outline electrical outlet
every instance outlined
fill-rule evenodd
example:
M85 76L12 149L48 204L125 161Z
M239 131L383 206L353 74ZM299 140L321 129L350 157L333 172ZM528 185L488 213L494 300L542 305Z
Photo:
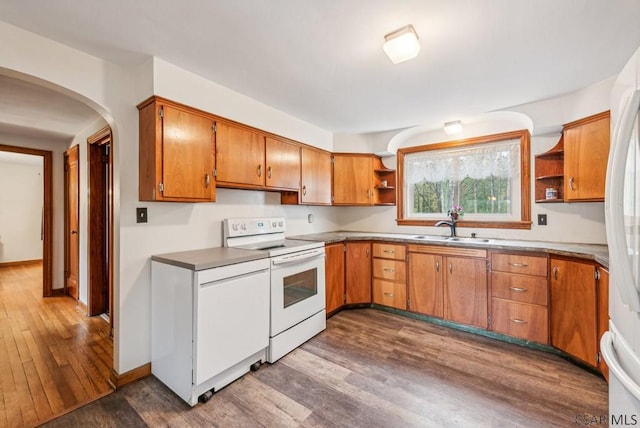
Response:
M136 208L136 222L139 223L147 223L148 221L147 208L145 207L140 207Z
M547 214L538 214L538 225L543 225L541 226L547 225Z

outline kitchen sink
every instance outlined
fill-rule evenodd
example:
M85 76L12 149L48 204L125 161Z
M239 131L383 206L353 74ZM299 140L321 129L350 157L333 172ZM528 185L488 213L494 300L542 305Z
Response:
M418 235L411 237L414 239L426 240L435 241L443 241L449 239L450 239L450 237L440 236L419 235Z
M461 242L474 243L485 243L490 242L490 239L473 238L467 237L447 237L446 240L449 241Z

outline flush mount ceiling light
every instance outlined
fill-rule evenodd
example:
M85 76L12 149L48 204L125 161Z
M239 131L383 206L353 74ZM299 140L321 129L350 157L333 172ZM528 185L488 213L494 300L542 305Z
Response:
M460 120L455 120L457 121L446 122L444 125L444 129L445 133L450 134L448 135L455 134L461 132L463 127L462 124Z
M385 42L383 46L383 49L394 65L414 58L418 55L420 49L420 45L418 41L418 36L412 25L408 25L397 30L385 35Z

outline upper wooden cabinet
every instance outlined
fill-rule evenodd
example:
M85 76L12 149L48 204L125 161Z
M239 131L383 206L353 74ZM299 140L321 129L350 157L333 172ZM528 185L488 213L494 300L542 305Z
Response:
M333 158L333 205L395 205L395 170L388 169L383 166L381 159L377 156L370 154L344 153L334 153Z
M206 113L158 98L152 97L139 105L139 200L146 201L208 202L215 201L214 157L215 149L214 118Z
M216 161L217 181L219 186L223 187L285 190L298 191L300 187L300 146L272 137L267 137L251 128L223 122L218 122L216 140Z
M216 167L218 186L234 186L263 187L265 182L265 137L250 129L222 122L218 122L216 136Z
M373 160L371 155L349 154L339 154L337 153L333 155L333 205L373 205Z
M298 191L300 189L301 169L301 159L300 146L273 138L267 137L265 158L266 172L265 183L267 187L275 189L281 189Z
M610 116L609 111L578 120L564 125L562 136L557 144L548 151L535 156L535 202L604 201L604 196L606 172L610 142ZM550 197L547 194L547 189L552 189Z
M606 170L610 144L610 116L609 111L564 125L564 150L565 156L564 163L565 187L564 192L566 201L600 201L604 200Z
M299 202L303 204L318 205L331 205L331 153L318 149L307 147L301 147L301 189L299 197ZM283 196L283 202L287 203Z

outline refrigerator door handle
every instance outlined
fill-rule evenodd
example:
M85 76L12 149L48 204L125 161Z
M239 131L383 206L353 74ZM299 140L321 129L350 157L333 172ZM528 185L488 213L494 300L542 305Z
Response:
M629 98L623 109L619 122L613 131L611 149L607 169L605 204L605 221L611 261L612 278L615 273L619 291L623 302L633 311L640 312L640 298L639 291L636 287L635 281L628 256L623 210L624 194L625 174L629 144L634 128L634 124L640 108L640 90L635 90Z
M640 387L627 373L621 365L616 354L614 347L614 334L610 331L606 331L602 336L600 345L602 354L611 373L620 381L627 391L633 395L635 399L640 401ZM617 340L617 346L624 348L628 346L624 341ZM623 351L632 354L634 353L629 349L620 349Z

